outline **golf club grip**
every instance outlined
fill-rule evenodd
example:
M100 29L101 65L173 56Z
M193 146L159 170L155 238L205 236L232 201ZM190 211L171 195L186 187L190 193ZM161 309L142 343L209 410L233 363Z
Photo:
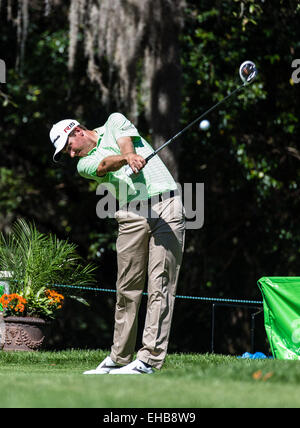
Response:
M157 152L155 151L149 155L145 158L146 163L155 156Z
M129 166L131 165L125 165L125 171L124 169L125 174L129 177L134 174L134 173L131 167Z
M131 167L129 166L131 165L126 165L125 168L125 174L130 177L130 176L134 174L134 173ZM153 153L146 158L145 159L147 165L148 160L149 160L156 154L154 151Z
M163 148L170 143L178 136L182 133L181 132L176 135L176 136L169 140L160 147L145 158L146 164L147 164L149 160L150 160ZM130 176L134 174L132 168L128 165L125 166L125 171L126 175L130 177Z

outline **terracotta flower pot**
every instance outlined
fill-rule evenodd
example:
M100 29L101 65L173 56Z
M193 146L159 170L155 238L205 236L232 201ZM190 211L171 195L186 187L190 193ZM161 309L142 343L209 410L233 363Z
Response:
M47 326L49 324L44 320L39 318L27 317L19 317L9 316L4 318L5 324L5 341L3 349L5 351L36 351L41 349L43 345L45 339Z

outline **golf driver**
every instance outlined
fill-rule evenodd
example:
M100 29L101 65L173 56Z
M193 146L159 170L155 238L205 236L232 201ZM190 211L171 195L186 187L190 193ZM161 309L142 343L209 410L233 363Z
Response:
M146 163L162 150L164 148L180 136L191 127L200 120L214 110L221 104L223 103L240 90L248 85L254 80L258 73L255 64L251 61L247 60L241 64L239 70L239 74L241 79L243 83L225 97L202 114L184 128L170 139L164 143L148 156L145 159ZM129 176L135 173L128 164L125 168L125 173Z

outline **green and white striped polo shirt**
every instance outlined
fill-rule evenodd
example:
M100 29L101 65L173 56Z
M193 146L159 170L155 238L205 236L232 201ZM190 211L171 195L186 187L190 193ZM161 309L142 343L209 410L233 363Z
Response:
M95 180L100 184L107 185L108 191L114 189L114 195L119 201L121 205L132 200L145 200L161 193L177 189L176 183L165 165L157 155L153 157L145 167L141 170L139 174L128 177L124 170L124 166L117 171L108 173L102 177L98 177L96 172L99 164L104 158L108 156L121 154L117 141L121 137L128 136L132 138L133 143L136 153L145 158L153 152L153 148L140 135L135 127L125 116L120 113L113 113L109 117L104 126L95 129L99 136L97 146L93 149L84 157L79 160L77 167L79 174L85 178Z

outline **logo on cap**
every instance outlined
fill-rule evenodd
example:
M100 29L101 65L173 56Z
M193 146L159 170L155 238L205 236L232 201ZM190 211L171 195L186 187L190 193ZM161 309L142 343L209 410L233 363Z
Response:
M76 123L72 122L64 129L64 132L69 133L67 132L75 126L75 124Z

